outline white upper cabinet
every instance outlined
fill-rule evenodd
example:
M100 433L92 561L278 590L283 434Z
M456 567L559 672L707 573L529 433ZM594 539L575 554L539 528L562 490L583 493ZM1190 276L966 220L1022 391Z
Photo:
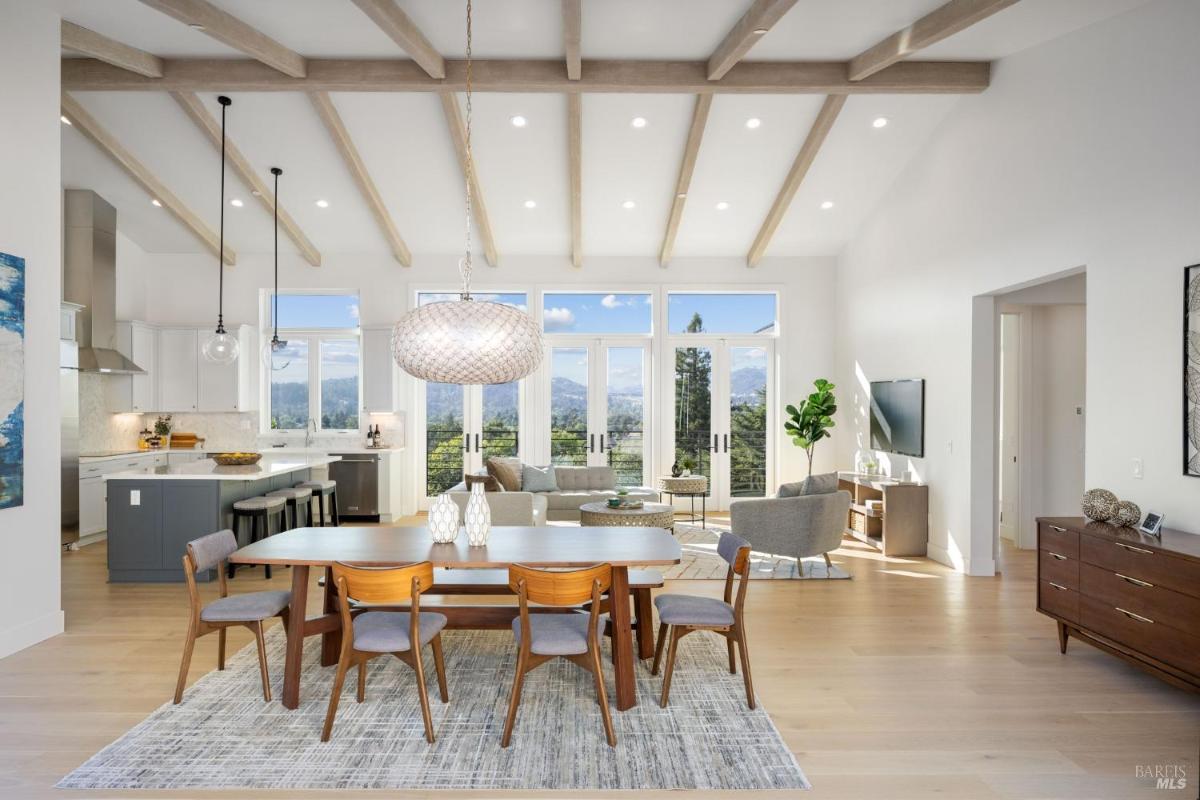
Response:
M108 409L114 412L145 412L158 410L157 367L158 332L151 326L138 322L118 322L116 326L116 350L131 360L144 370L144 374L132 375L114 375L107 378Z
M201 352L208 335L202 330L197 337L195 356L199 379L197 401L197 410L201 412L238 412L254 410L257 406L255 389L259 357L254 330L249 326L242 325L230 332L237 335L240 347L238 357L232 364L216 364L205 359Z
M388 328L363 328L362 333L362 371L364 412L373 413L394 413L397 409L398 382L397 369L391 350L391 337L392 329Z
M198 409L198 364L199 358L198 331L193 328L163 328L158 333L159 407L156 411L169 412L192 412Z

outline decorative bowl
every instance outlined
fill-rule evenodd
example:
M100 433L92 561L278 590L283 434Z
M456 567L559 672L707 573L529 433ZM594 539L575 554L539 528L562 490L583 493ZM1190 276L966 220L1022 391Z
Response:
M218 465L225 466L247 466L257 464L262 457L261 453L245 452L228 452L224 453L214 453L211 457Z

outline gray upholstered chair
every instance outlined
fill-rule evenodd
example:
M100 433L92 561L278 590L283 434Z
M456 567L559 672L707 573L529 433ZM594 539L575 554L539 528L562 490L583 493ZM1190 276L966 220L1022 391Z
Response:
M750 562L750 543L733 533L722 533L718 542L717 552L729 565L727 572L723 599L677 594L661 594L653 600L659 612L660 624L654 661L651 673L657 676L668 636L670 640L660 705L667 707L671 680L676 660L678 642L683 636L696 631L712 631L726 638L730 673L736 675L735 646L740 653L748 706L754 710L755 704L743 617ZM739 576L736 599L733 595L735 575Z
M828 552L839 548L846 527L851 498L848 492L838 490L837 473L813 476L801 482L781 485L776 497L735 501L730 504L731 530L751 543L755 551L797 558L799 570L799 559L823 554L827 565L831 564Z
M275 616L281 617L286 632L291 596L289 591L263 591L229 596L225 568L229 556L239 548L233 531L226 529L189 542L182 559L190 600L189 626L174 698L175 705L181 703L195 641L198 637L214 631L218 633L218 669L223 671L225 664L226 628L240 625L251 630L257 642L264 699L270 702L271 694L264 639L263 622ZM197 573L215 569L219 580L219 598L207 605L202 605L195 577Z

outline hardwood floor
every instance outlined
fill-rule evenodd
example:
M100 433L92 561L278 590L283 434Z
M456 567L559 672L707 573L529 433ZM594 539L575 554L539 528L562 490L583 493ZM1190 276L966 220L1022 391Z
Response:
M1054 623L1034 611L1033 554L1005 549L1000 579L966 578L925 559L887 559L848 541L833 560L854 575L853 581L751 581L747 603L747 624L756 691L812 783L815 798L1122 798L1195 797L1200 729L1200 698L1169 687L1090 647L1073 641L1065 657L1058 652ZM101 543L63 556L63 593L67 633L0 661L0 797L293 797L290 792L69 792L52 789L58 779L171 698L186 626L187 598L183 585L108 585L105 581L105 548ZM1188 790L1156 791L1153 780L1135 777L1138 765L1178 765L1186 771ZM216 636L197 641L190 681L216 667ZM678 581L666 590L720 596L719 581ZM245 572L232 582L233 591L263 589L261 571ZM305 793L304 797L382 797L372 792ZM479 796L469 792L389 793L385 796ZM230 653L252 641L246 633L230 631ZM281 569L269 584L285 589L291 574ZM496 792L496 796L529 796L528 792Z

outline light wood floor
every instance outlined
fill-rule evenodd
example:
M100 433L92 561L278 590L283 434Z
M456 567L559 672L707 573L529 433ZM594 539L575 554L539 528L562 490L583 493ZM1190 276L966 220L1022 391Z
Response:
M1034 611L1033 555L1006 549L1000 579L965 578L925 559L885 559L848 542L834 560L854 575L854 581L753 581L749 591L749 634L756 689L814 787L813 798L1080 798L1195 797L1200 700L1157 681L1085 645L1073 643L1065 657L1058 653L1053 622ZM105 548L101 543L64 556L62 581L67 633L0 661L0 797L30 799L53 797L295 797L290 792L65 792L51 787L62 776L171 698L185 626L185 589L180 585L108 585L105 581ZM1135 777L1136 765L1180 764L1187 770L1188 790L1166 793ZM215 667L215 636L199 641L190 679ZM305 793L303 797L480 796L476 793ZM716 582L679 581L667 590L718 595ZM261 574L244 573L233 584L235 591L263 588ZM231 630L231 652L250 640ZM271 583L286 588L290 573L283 571Z

